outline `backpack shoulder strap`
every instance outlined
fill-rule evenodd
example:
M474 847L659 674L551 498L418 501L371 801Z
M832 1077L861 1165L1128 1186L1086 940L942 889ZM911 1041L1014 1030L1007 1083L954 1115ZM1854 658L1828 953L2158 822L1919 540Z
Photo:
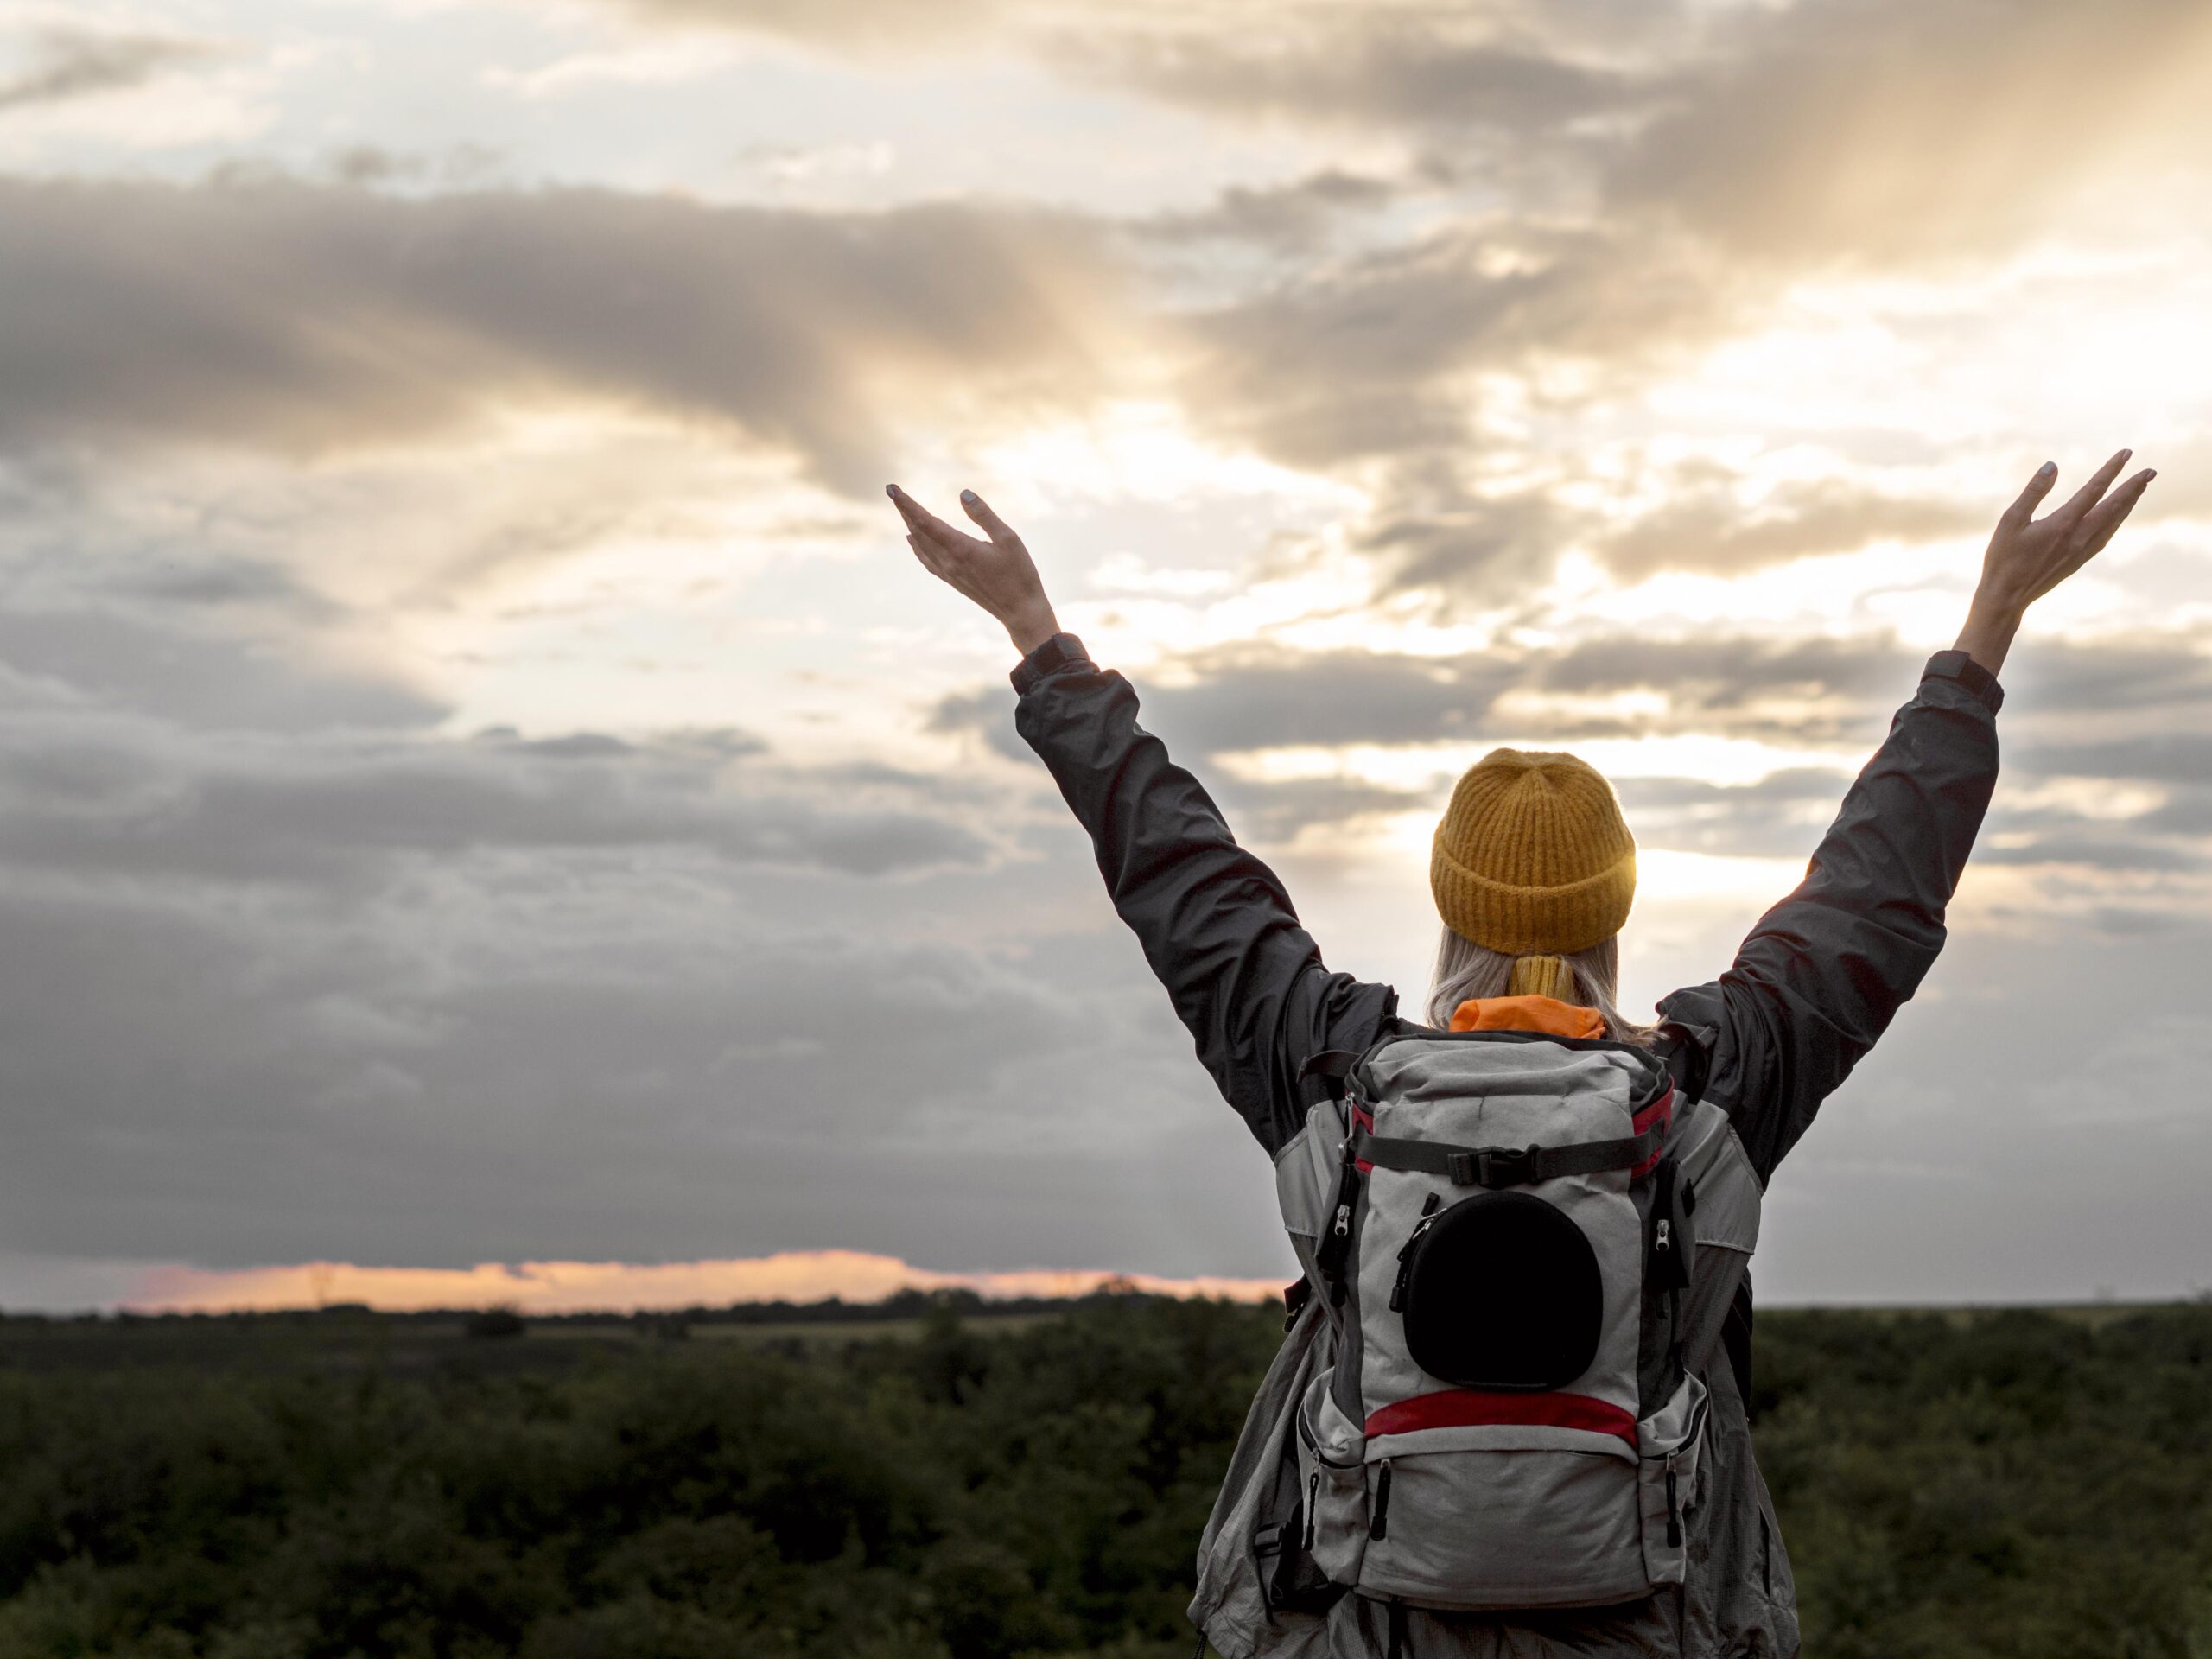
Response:
M1665 1020L1657 1026L1655 1049L1686 1102L1694 1103L1700 1099L1708 1079L1710 1053L1691 1028L1676 1020Z

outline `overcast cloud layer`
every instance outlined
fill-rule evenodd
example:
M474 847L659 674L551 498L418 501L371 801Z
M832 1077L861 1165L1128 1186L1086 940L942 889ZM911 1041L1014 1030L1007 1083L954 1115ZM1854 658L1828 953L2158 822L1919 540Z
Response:
M1287 1273L1265 1168L1104 902L1087 846L1014 730L1005 639L913 566L880 488L893 478L941 512L972 484L1025 533L1071 627L1139 683L1146 717L1285 875L1331 962L1421 998L1434 939L1425 838L1457 772L1497 743L1576 748L1614 778L1644 855L1626 963L1633 1005L1719 972L1744 928L1788 887L1928 652L1951 642L1994 515L2046 455L2071 483L2122 444L2161 475L2119 543L2035 615L2005 675L2004 772L1943 962L1777 1181L1758 1281L1764 1297L1901 1300L2180 1294L2212 1284L2196 1192L2212 1161L2199 1070L2212 951L2212 16L2163 3L1681 5L882 3L185 0L0 13L0 1301L267 1298L315 1260L391 1270L392 1296L521 1282L480 1263L562 1264L567 1287L707 1284L677 1264L842 1250L711 1282L879 1287L886 1257L948 1274L1109 1269L1227 1281Z

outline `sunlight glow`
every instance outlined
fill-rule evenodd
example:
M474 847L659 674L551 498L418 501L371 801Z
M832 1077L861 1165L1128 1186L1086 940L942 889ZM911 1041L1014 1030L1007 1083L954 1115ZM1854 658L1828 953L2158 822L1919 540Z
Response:
M265 1311L354 1302L390 1312L506 1306L528 1315L680 1310L754 1301L879 1300L902 1289L965 1288L995 1299L1082 1296L1118 1285L1154 1294L1264 1302L1280 1295L1279 1281L1207 1276L1173 1278L1091 1270L1037 1269L957 1274L915 1268L895 1257L850 1250L786 1251L766 1257L658 1263L556 1261L485 1264L443 1270L324 1262L223 1271L172 1265L146 1271L120 1304L140 1313Z

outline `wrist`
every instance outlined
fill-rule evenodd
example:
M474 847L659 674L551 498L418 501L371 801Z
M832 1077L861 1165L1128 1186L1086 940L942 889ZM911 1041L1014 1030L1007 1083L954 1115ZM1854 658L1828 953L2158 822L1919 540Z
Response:
M1978 587L1969 604L1968 624L2016 632L2024 619L2029 601L2024 598L2015 598Z
M2024 617L2024 606L1978 592L1954 648L1966 652L1974 661L1993 676L2000 672L2005 658Z
M1014 646L1025 658L1061 630L1049 601L1040 599L1035 605L1026 607L1001 620Z

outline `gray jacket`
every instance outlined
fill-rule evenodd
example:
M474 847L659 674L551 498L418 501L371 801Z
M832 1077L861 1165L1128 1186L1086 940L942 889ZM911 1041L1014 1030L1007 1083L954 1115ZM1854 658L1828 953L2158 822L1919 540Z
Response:
M1410 1612L1402 1635L1412 1655L1550 1659L1561 1655L1792 1655L1799 1645L1791 1571L1749 1440L1751 1261L1761 1196L1776 1166L1923 979L1944 943L1944 916L1993 790L2001 687L1961 652L1939 652L1846 798L1798 887L1759 919L1719 978L1662 998L1658 1012L1695 1033L1709 1063L1702 1104L1678 1116L1668 1145L1697 1185L1697 1273L1685 1308L1689 1353L1713 1396L1708 1443L1689 1520L1689 1581L1620 1607L1508 1614ZM1303 1061L1323 1050L1363 1050L1397 1017L1395 990L1326 969L1273 870L1236 843L1208 793L1136 721L1137 696L1123 676L1093 664L1071 635L1058 635L1014 670L1017 730L1044 760L1087 832L1116 909L1134 931L1223 1094L1280 1165L1301 1135L1321 1080L1298 1078ZM1380 1605L1346 1594L1324 1612L1268 1611L1255 1538L1280 1507L1290 1408L1315 1366L1330 1363L1336 1333L1316 1302L1306 1304L1255 1398L1200 1547L1193 1622L1227 1658L1382 1656L1388 1644Z

